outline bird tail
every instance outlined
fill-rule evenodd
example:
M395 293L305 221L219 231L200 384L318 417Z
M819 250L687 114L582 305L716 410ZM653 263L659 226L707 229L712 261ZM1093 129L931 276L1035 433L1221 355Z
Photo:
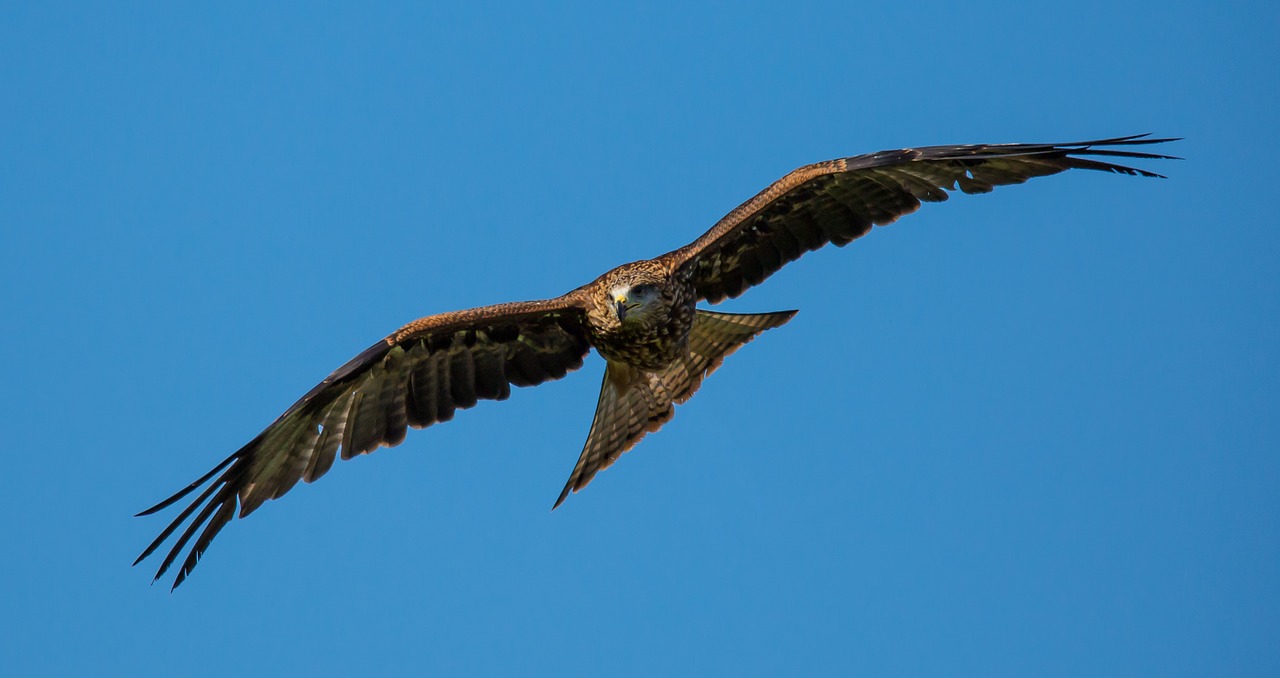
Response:
M698 309L690 332L687 353L660 372L644 372L622 363L608 362L595 416L580 458L553 508L558 507L570 493L585 487L598 471L608 467L622 454L634 446L646 433L656 431L673 416L675 404L682 404L694 395L705 377L719 367L725 357L766 330L783 325L796 314L795 310L760 314L734 314L706 311Z

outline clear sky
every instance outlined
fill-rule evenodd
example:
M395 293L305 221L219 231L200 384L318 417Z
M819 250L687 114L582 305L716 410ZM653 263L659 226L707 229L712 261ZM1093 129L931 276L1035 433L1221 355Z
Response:
M102 4L9 2L0 7L0 282L5 366L0 671L7 675L497 675L1256 676L1280 674L1280 236L1275 215L1280 13L1275 3L781 3L619 7L458 3L466 8L428 9L416 2L346 10L314 3ZM1167 181L1078 172L931 206L846 248L811 253L722 310L801 310L795 320L736 353L669 425L551 513L588 429L604 363L594 355L580 372L411 435L403 445L349 462L226 528L184 587L148 586L155 564L128 565L171 516L132 518L226 457L330 371L397 326L424 314L561 293L616 265L680 247L775 178L803 163L889 148L943 143L1065 141L1146 132L1187 138L1166 150L1187 160L1144 164Z

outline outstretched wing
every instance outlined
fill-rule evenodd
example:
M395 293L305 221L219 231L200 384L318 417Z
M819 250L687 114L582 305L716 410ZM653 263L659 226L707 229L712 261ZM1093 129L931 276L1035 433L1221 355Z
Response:
M199 529L204 526L182 564L173 586L181 585L217 533L233 518L238 502L240 517L246 516L267 500L283 496L300 480L311 482L328 472L339 452L343 460L403 441L408 427L421 428L451 419L456 409L473 407L479 399L504 400L510 395L510 386L530 386L558 378L581 366L589 349L581 304L572 294L552 300L503 304L427 317L408 324L358 355L316 386L250 442L182 491L138 515L149 515L167 507L213 480L140 555L134 564L149 556L195 513L154 576L159 580Z
M678 266L692 267L692 278L700 298L712 303L737 296L806 252L833 243L840 247L869 232L873 225L885 225L919 208L921 203L946 201L950 190L984 194L999 185L1022 183L1031 178L1079 168L1153 177L1162 175L1083 156L1147 159L1175 159L1169 156L1113 148L1173 141L1139 136L1060 144L961 145L900 149L812 164L793 171L729 213L695 242L663 256Z

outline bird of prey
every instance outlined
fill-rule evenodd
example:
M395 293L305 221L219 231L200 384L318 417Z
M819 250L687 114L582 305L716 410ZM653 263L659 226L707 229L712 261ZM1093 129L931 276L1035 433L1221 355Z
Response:
M510 396L512 386L531 386L562 377L581 366L592 347L607 361L596 411L583 450L553 509L572 491L580 490L649 432L657 431L729 354L764 331L787 323L796 311L749 314L720 313L696 308L699 301L713 304L743 293L804 253L832 243L840 247L919 208L922 202L942 202L951 191L978 193L1075 168L1154 177L1160 174L1109 162L1113 158L1154 160L1174 158L1135 150L1134 146L1174 141L1139 135L1063 144L954 145L899 149L821 162L794 170L733 210L692 243L661 256L618 266L583 286L552 299L501 304L423 317L395 330L325 378L258 435L190 485L139 515L155 514L208 484L138 557L137 565L191 519L159 566L154 581L162 577L190 542L172 588L185 580L215 536L235 515L248 516L267 500L281 497L301 480L311 482L326 474L339 454L344 460L404 441L407 430L450 420L457 409Z

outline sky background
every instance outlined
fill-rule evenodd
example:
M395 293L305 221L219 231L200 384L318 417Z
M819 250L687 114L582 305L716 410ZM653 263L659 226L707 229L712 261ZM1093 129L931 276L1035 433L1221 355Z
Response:
M5 366L0 667L5 675L506 675L1259 676L1280 674L1280 233L1275 215L1280 11L1275 3L991 3L832 3L641 6L466 4L445 10L392 2L354 10L316 3L82 4L4 2L0 7L0 295ZM580 372L409 436L404 445L351 461L226 528L183 588L149 584L156 563L128 564L173 515L133 518L237 449L329 371L408 320L441 311L560 294L620 264L688 243L736 205L799 164L882 149L943 143L1068 141L1145 132L1187 138L1166 148L1186 161L1141 163L1168 180L1076 172L931 206L846 248L813 252L721 310L801 310L795 320L736 353L668 425L551 513L589 427L604 363L594 355Z

